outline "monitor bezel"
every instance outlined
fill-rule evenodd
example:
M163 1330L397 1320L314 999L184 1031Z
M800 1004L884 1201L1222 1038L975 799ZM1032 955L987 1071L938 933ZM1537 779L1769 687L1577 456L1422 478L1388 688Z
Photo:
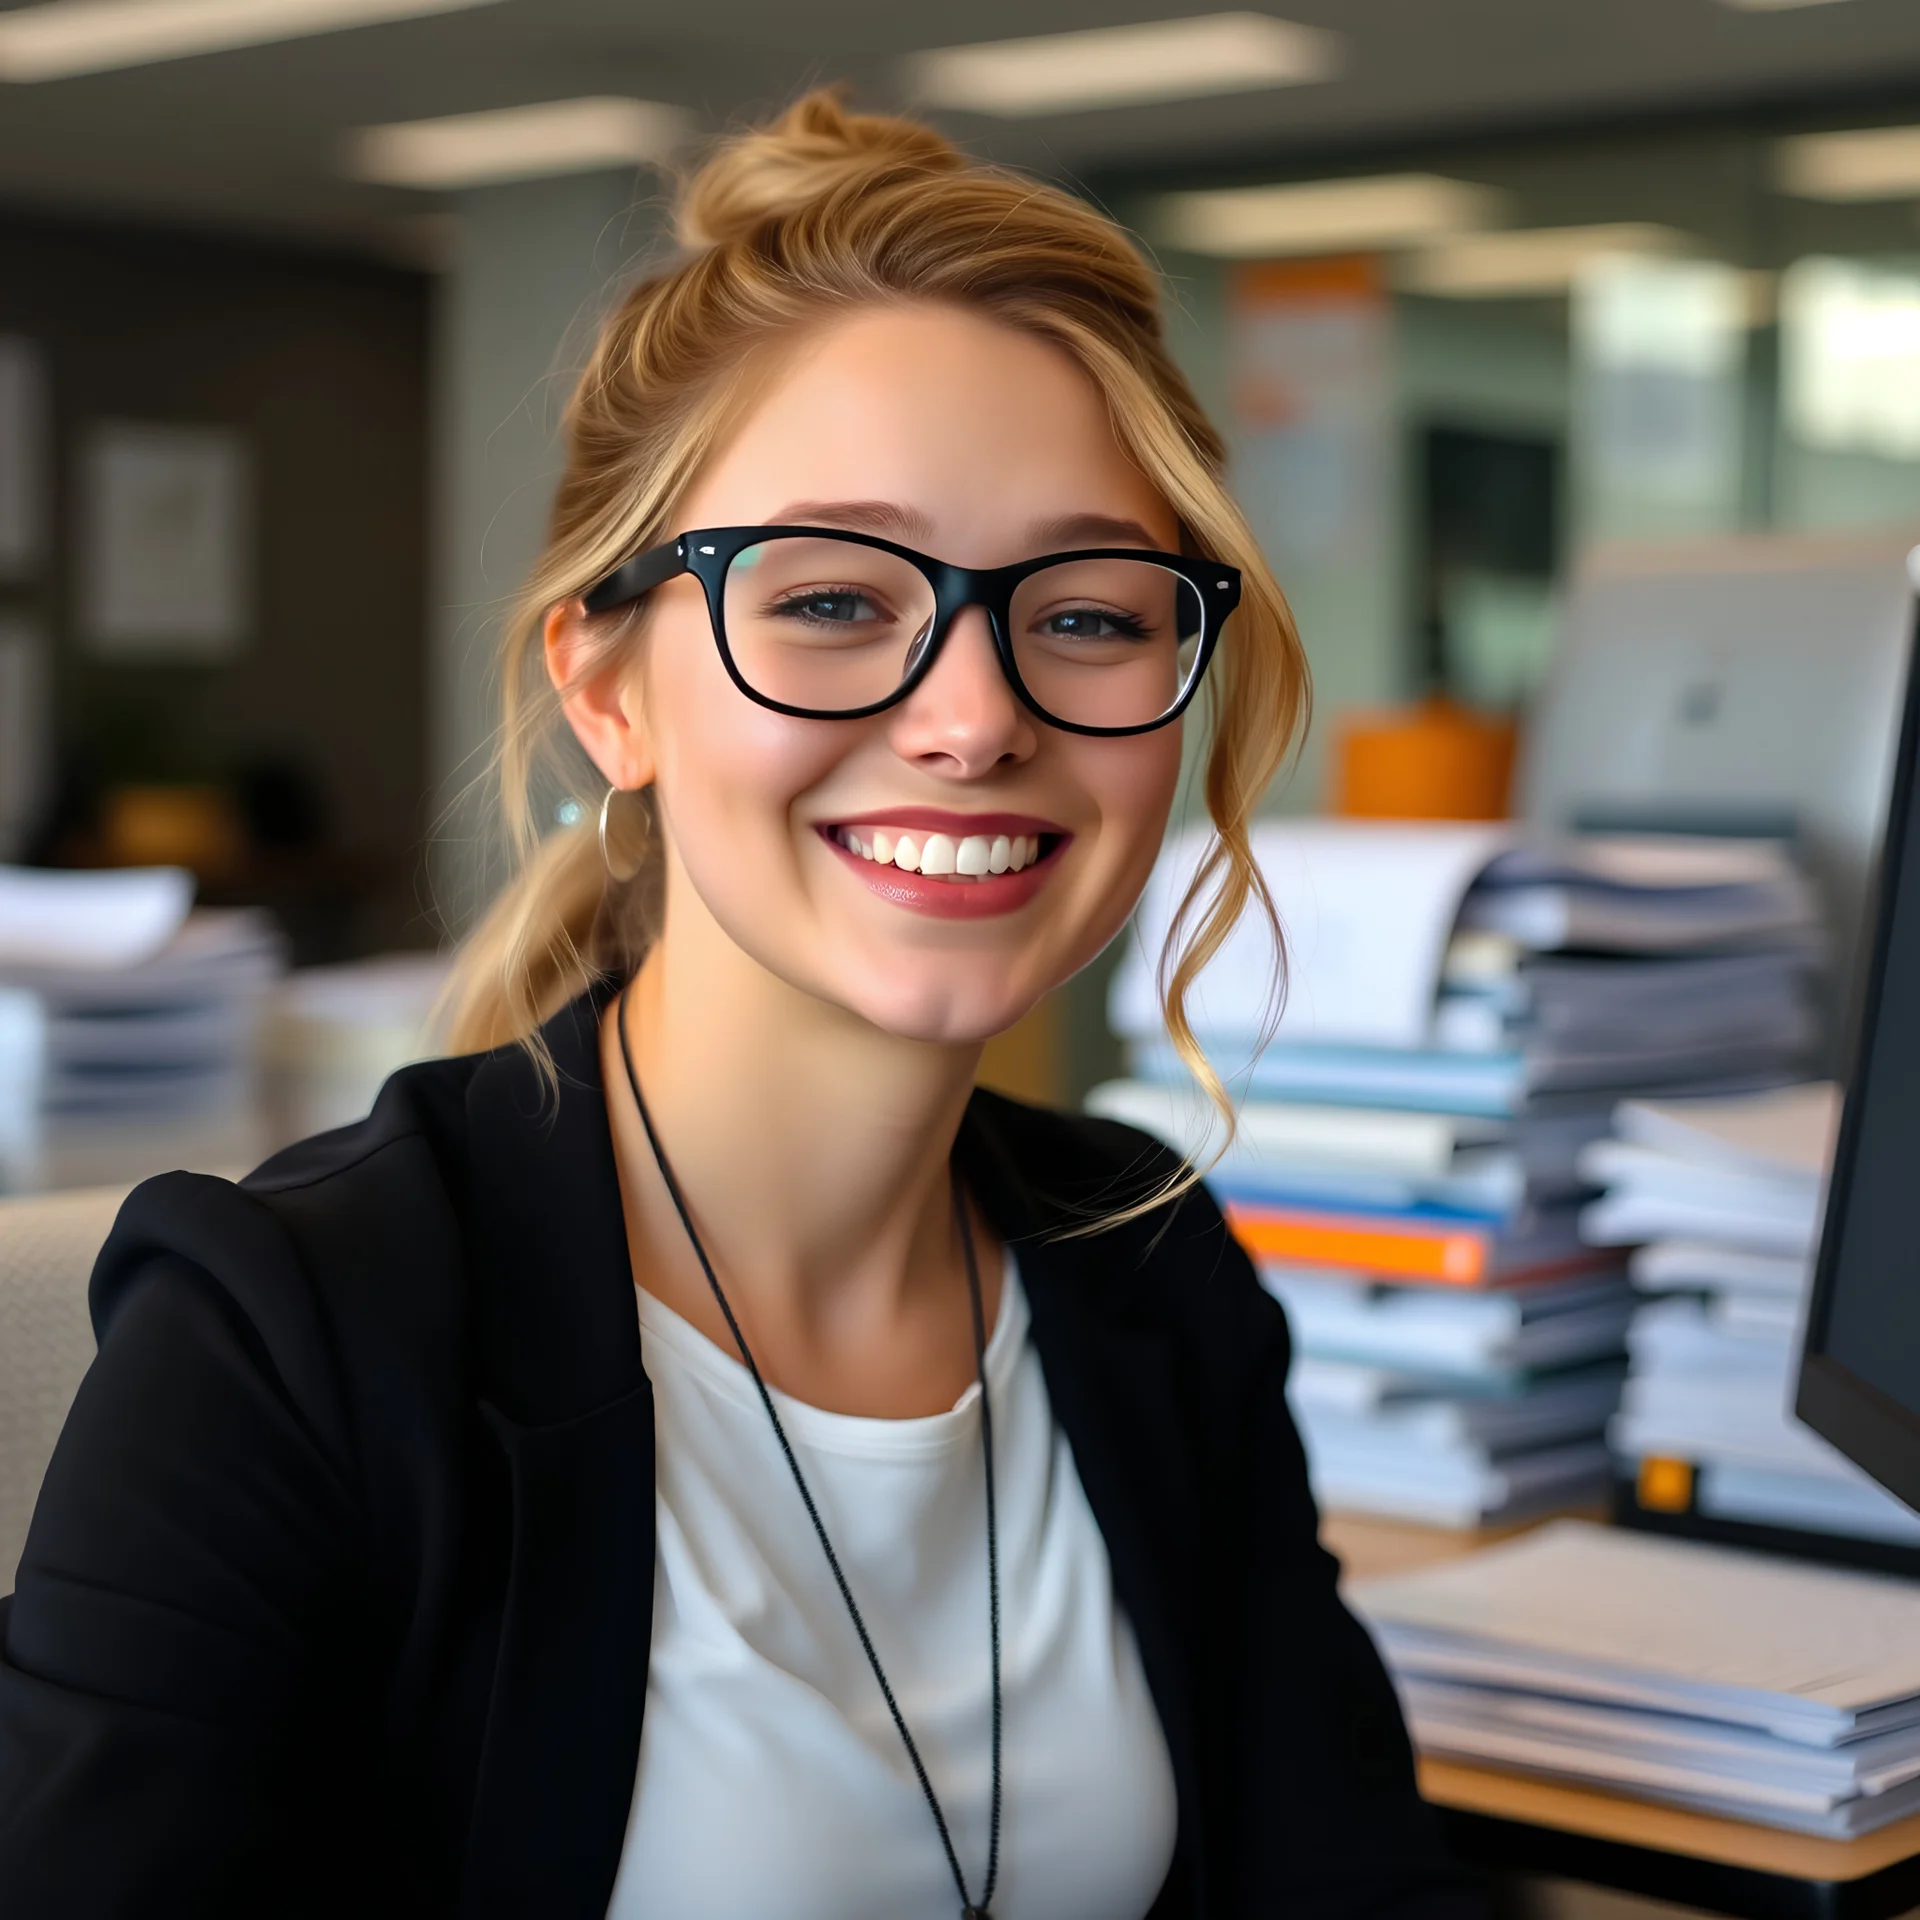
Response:
M1907 1505L1920 1510L1920 1418L1826 1352L1829 1321L1845 1248L1845 1227L1868 1088L1875 1071L1874 1049L1891 950L1893 896L1909 846L1920 741L1920 603L1915 604L1902 723L1871 901L1873 934L1867 973L1848 1056L1850 1071L1825 1204L1794 1401L1794 1414Z

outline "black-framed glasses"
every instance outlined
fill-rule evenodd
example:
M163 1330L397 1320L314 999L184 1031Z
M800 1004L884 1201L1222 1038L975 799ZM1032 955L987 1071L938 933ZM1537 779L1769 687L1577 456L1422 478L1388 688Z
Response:
M1238 570L1213 561L1132 548L1073 550L985 570L956 567L877 536L797 525L695 529L628 559L583 596L590 613L609 612L685 572L701 581L722 660L739 691L766 708L804 718L863 718L904 700L931 670L960 611L972 605L984 609L1002 669L1018 697L1037 717L1063 730L1095 736L1146 732L1176 719L1193 697L1242 587Z

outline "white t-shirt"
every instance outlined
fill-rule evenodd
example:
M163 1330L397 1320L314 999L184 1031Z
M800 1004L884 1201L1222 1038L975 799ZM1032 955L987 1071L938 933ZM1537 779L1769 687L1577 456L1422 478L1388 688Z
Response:
M751 1381L741 1363L644 1291L639 1310L657 1434L657 1562L649 1682L636 1789L609 1920L954 1920L960 1905L935 1826ZM986 1363L993 1403L1002 1624L1004 1800L995 1920L1131 1920L1151 1908L1172 1858L1177 1811L1170 1762L1131 1630L1114 1600L1108 1556L1064 1438L1055 1428L1012 1257ZM776 1393L776 1404L946 1816L971 1895L978 1899L988 1852L991 1732L985 1509L976 1384L947 1413L898 1421L832 1414Z

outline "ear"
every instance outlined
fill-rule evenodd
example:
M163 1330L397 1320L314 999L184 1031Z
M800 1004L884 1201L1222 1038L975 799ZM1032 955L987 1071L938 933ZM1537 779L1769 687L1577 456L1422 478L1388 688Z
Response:
M617 789L634 789L652 784L656 765L632 649L621 645L608 657L596 659L605 643L580 599L573 599L550 608L543 623L544 658L549 677L561 697L563 711L577 739L602 775Z

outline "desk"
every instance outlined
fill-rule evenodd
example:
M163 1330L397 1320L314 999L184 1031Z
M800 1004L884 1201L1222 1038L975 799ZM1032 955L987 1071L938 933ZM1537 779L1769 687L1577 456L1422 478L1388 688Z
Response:
M1890 1920L1920 1905L1920 1813L1853 1841L1821 1839L1621 1797L1579 1784L1508 1774L1473 1764L1423 1756L1418 1766L1422 1795L1438 1809L1457 1857L1483 1870L1565 1878L1748 1920Z
M1423 1755L1418 1762L1421 1792L1439 1814L1458 1858L1487 1872L1566 1879L1748 1920L1890 1920L1920 1906L1920 1813L1853 1841L1821 1839L1637 1800L1576 1783L1510 1773L1466 1762ZM1461 1556L1522 1529L1453 1533L1350 1515L1328 1514L1321 1535L1354 1578L1394 1573Z

